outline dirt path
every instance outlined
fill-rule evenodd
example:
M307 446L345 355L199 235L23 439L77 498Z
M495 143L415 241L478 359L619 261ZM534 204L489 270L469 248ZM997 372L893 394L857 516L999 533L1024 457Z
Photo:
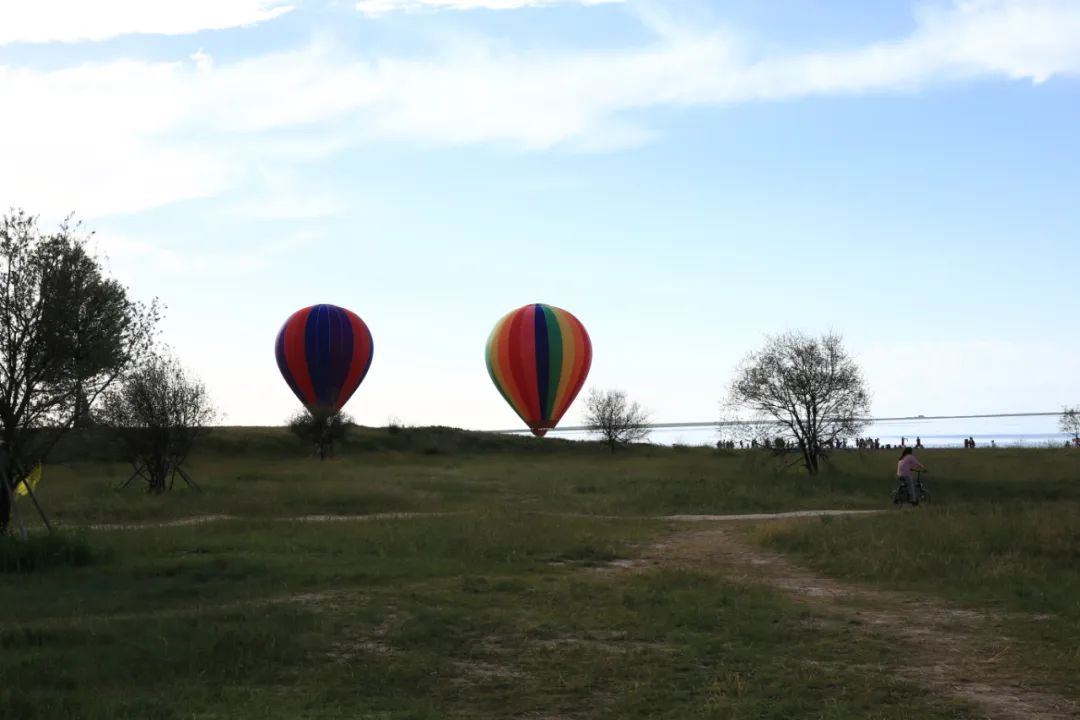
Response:
M731 528L713 528L676 534L650 549L639 565L644 567L681 563L699 568L706 567L748 581L766 583L825 614L858 624L865 631L900 644L905 652L906 667L897 669L897 673L921 687L930 688L944 695L973 703L994 720L1064 720L1080 718L1080 705L1073 700L1032 688L1031 678L1010 664L1010 652L1018 643L1000 633L1000 616L955 608L932 599L912 594L874 590L852 583L828 578L796 564L779 554L753 547Z
M404 519L422 517L435 517L447 515L450 513L414 513L399 512L395 513L382 513L343 515L325 514L270 518L245 517L222 514L196 516L152 523L104 524L95 524L84 526L73 526L79 529L98 531L136 530L179 527L238 520L304 523L353 522L366 522L389 519Z
M309 523L350 522L365 522L381 520L441 517L467 514L444 512L388 512L364 514L325 514L279 517L247 517L224 514L208 514L157 522L137 523L94 524L70 527L95 531L139 530L188 526L238 520ZM873 514L883 512L879 510L831 510L827 509L772 513L704 515L632 516L561 513L536 513L556 517L569 517L604 520L649 520L683 522L756 521L814 517Z

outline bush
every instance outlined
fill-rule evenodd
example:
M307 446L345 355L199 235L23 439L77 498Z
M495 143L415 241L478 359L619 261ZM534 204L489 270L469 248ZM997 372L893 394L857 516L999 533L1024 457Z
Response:
M25 539L12 535L0 536L0 573L30 572L58 566L86 566L95 560L94 553L89 543L84 537L61 533L52 534L33 534Z

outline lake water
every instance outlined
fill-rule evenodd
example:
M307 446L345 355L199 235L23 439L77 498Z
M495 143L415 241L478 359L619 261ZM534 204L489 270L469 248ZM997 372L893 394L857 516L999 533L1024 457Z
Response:
M993 444L999 447L1062 447L1070 437L1058 431L1058 419L1054 417L1021 418L987 418L968 420L935 420L895 421L872 424L865 429L861 436L879 438L882 446L887 444L897 446L904 437L909 445L914 445L918 437L926 447L963 447L964 438L974 437L978 447L988 447ZM652 431L648 440L654 443L668 445L678 444L713 446L721 436L718 429L711 428L665 428ZM571 439L595 439L590 434L583 432L555 432L550 436Z

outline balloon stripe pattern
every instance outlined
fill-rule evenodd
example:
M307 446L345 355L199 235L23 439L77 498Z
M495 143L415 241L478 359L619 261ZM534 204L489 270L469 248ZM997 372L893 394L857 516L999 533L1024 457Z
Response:
M373 357L373 341L370 331L362 319L351 311L334 305L320 304L301 309L288 318L278 333L275 350L278 366L287 384L309 411L337 412L344 406L366 376Z
M543 304L530 304L508 313L497 323L488 340L486 354L489 375L504 398L537 436L542 436L559 422L583 386L591 365L592 355L591 341L584 327L578 319L566 310Z

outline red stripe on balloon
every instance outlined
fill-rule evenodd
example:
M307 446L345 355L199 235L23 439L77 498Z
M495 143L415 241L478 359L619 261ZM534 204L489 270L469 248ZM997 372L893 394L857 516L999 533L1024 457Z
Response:
M353 394L366 375L372 359L373 341L370 331L362 319L354 313L346 309L342 308L351 326L353 342L353 352L348 374L337 398L337 409L343 407Z
M510 405L516 414L527 424L526 407L519 383L514 374L514 364L512 348L512 333L513 321L518 311L513 311L503 318L497 330L495 360L502 383L503 390L507 394Z
M514 328L516 346L520 360L522 393L529 424L536 427L543 422L539 398L539 391L537 379L537 370L535 326L535 314L537 310L535 305L529 305L522 308L518 314L519 321Z
M317 399L310 376L306 355L305 338L307 321L314 306L297 311L287 322L286 325L284 345L286 362L297 386L303 396L302 401L309 405L315 405Z

